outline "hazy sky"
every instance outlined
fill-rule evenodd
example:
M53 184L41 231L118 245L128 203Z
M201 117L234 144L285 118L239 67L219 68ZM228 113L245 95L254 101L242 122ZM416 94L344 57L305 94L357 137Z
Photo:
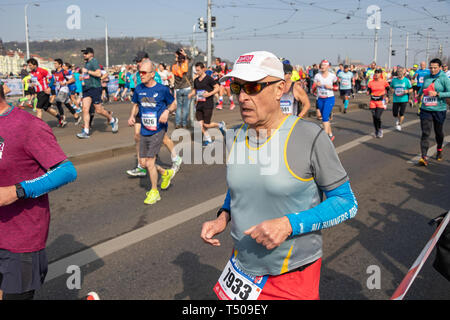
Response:
M431 58L437 54L438 48L442 44L444 55L450 56L450 1L438 0L372 0L325 0L321 1L305 0L213 0L212 12L217 21L213 42L216 55L233 61L242 53L257 50L266 50L288 59L294 64L308 65L325 58L336 64L338 55L369 63L374 57L374 31L367 28L367 9L371 4L381 7L381 26L378 45L378 63L384 65L388 62L389 28L393 29L392 45L397 55L392 57L392 65L405 64L406 33L409 32L409 64L424 60L428 31L430 35L429 45ZM28 6L30 40L49 40L57 38L104 38L104 20L95 17L96 13L107 18L109 37L134 36L149 36L189 44L192 39L194 24L197 30L195 34L196 44L205 51L206 33L198 31L198 17L206 17L207 0L192 0L188 1L172 0L44 0L40 1L0 0L0 35L3 41L25 41L24 7L27 3L36 2L41 6ZM71 4L80 8L80 28L69 29L66 24L72 15L66 12Z

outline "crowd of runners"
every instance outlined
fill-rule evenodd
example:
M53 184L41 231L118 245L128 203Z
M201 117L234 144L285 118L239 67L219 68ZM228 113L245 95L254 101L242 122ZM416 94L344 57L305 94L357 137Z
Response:
M119 129L119 119L102 105L112 100L130 103L130 113L126 125L134 127L134 139L136 146L137 166L125 172L132 177L149 177L151 189L146 193L144 203L151 206L161 199L159 189L166 190L183 163L168 133L168 123L173 120L175 129L189 129L197 121L201 129L203 147L214 143L208 130L218 128L225 137L228 128L224 121L212 122L213 111L228 107L232 111L238 103L244 125L236 128L233 144L226 146L232 158L238 150L246 150L249 159L258 159L260 148L265 145L273 147L274 135L282 141L277 154L286 166L271 178L260 174L262 167L228 165L227 182L230 189L216 220L204 224L201 237L205 242L215 246L221 244L214 238L231 220L236 249L215 289L219 297L244 298L317 299L321 259L321 237L318 231L354 217L357 210L357 203L350 186L349 179L337 156L333 143L332 121L336 91L342 101L342 113L347 114L350 102L357 94L367 100L373 122L375 138L383 138L382 115L391 101L396 130L402 131L406 107L415 108L420 118L422 134L420 143L421 155L420 164L428 166L429 133L434 128L437 145L437 161L443 158L443 129L450 92L450 71L438 58L409 68L399 65L387 71L373 62L368 66L341 65L333 66L326 59L306 68L292 65L289 60L261 51L241 55L232 67L217 57L211 67L193 59L181 48L175 51L173 65L152 62L147 52L138 52L133 60L135 64L105 70L95 57L94 50L90 47L82 49L84 63L78 67L56 58L53 72L42 68L34 58L28 59L23 73L24 95L18 102L17 107L6 104L7 85L0 85L0 215L12 216L37 207L45 219L39 222L39 236L48 233L49 213L48 199L40 196L76 179L76 170L61 150L49 127L31 115L41 119L43 111L56 118L60 127L68 126L64 106L82 131L75 136L80 139L90 139L92 132L92 120L95 114L104 118L116 134ZM5 235L14 234L16 225L0 221L0 284L3 274L9 274L1 286L6 299L32 298L35 290L39 288L46 272L45 244L42 237L30 240L26 236L5 240ZM25 144L29 136L18 137L10 134L19 125L27 125L30 133L45 137L31 149L3 150L5 144ZM21 270L9 270L8 265L17 267L23 257L16 252L32 252L33 265L26 276ZM163 144L169 150L172 162L170 168L163 168L155 162ZM16 152L28 162L22 165L23 176L11 175L14 156L9 152ZM282 276L290 274L302 288L301 292L287 293L278 288L295 283ZM119 89L110 96L108 84L117 75ZM241 282L242 289L230 289L230 274ZM314 110L320 126L304 119ZM34 230L29 216L22 214L24 226ZM257 275L260 286L244 285L255 281ZM297 148L311 151L300 156ZM271 212L261 218L261 213L271 207ZM30 171L41 173L37 176L29 175ZM239 216L237 212L247 212L246 216ZM248 236L256 241L249 243ZM322 202L322 193L327 196Z

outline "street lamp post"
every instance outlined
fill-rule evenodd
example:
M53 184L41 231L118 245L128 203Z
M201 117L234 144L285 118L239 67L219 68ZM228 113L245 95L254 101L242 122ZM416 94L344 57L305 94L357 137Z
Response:
M29 45L28 25L27 10L28 6L31 4L34 6L38 7L41 6L37 3L30 3L26 4L24 9L25 13L25 27L26 45L26 54L27 60L30 58Z
M110 68L109 67L109 57L108 40L108 27L106 18L102 16L98 15L97 15L94 17L104 19L105 23L105 54L106 58L105 59L106 65L106 69Z

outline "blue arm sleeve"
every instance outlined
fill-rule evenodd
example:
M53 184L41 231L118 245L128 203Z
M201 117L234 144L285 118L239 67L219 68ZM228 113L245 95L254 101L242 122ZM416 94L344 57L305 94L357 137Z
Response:
M222 204L222 208L227 210L228 212L232 211L230 210L231 204L230 206L231 199L230 192L228 188L225 200L223 206Z
M59 165L55 168L49 171L40 177L36 178L36 179L24 181L20 183L24 190L27 198L36 198L41 196L64 185L69 183L73 181L77 178L77 172L75 168L71 162L67 161Z
M286 215L290 222L293 231L292 236L300 235L309 232L316 231L334 226L346 220L353 218L357 214L358 205L355 197L348 181L337 188L325 192L327 199L315 207L305 211Z

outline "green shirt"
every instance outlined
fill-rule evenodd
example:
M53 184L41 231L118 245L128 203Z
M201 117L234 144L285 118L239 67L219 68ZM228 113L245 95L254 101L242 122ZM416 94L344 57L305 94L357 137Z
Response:
M419 91L419 95L423 95L422 100L422 104L421 109L429 111L447 111L447 105L446 98L450 98L450 80L444 72L440 71L436 76L430 75L425 77L423 85ZM433 84L434 82L435 91L439 93L439 97L430 97L425 95L423 91Z
M97 88L101 87L101 82L100 77L96 77L91 75L85 75L84 81L83 90L86 90L92 88ZM85 67L87 69L90 71L95 71L101 69L99 64L97 60L93 57L90 61L86 62Z
M401 79L400 79L396 77L394 79L393 77L391 84L391 89L392 87L394 92L393 95L393 103L399 103L408 102L409 98L408 94L404 92L412 88L411 82L405 77Z

